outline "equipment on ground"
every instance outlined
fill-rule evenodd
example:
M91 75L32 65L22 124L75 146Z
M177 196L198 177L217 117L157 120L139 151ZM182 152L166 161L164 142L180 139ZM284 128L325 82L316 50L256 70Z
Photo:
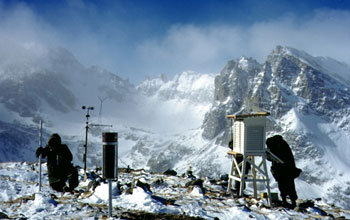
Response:
M102 135L103 160L103 178L107 179L108 180L109 188L109 217L112 217L112 181L114 181L118 182L118 133L114 132L104 132Z

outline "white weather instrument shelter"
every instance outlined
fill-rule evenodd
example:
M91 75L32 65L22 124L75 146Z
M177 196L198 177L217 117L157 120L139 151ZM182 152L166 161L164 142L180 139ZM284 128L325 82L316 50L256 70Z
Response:
M229 175L229 181L227 190L229 193L232 187L233 180L240 182L239 196L242 196L244 188L246 182L253 182L254 190L254 196L257 197L257 182L262 182L266 185L269 204L271 205L271 197L268 172L266 162L266 149L265 145L266 137L266 117L271 114L267 112L256 112L258 113L235 115L227 115L227 118L232 120L232 149L228 153L232 158L232 163ZM247 173L247 166L248 162L251 166L252 174ZM261 157L261 162L256 165L256 157Z

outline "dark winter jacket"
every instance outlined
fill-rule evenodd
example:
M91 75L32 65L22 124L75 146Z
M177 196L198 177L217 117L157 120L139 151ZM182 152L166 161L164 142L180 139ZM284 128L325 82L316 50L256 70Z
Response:
M68 172L71 168L73 166L71 162L72 162L73 157L71 152L67 146L68 145L62 144L61 143L61 139L59 135L58 134L54 134L50 136L48 143L45 148L42 148L37 150L37 154L41 154L43 158L47 158L47 160L48 174L50 183L58 182L65 178L68 174Z
M271 160L272 162L271 170L274 177L277 181L278 181L282 179L293 179L300 175L301 170L297 168L296 168L293 154L287 142L279 135L275 135L275 136L268 138L266 141L267 148L275 155L284 162L282 163L278 163L277 161ZM266 158L269 160L269 157Z

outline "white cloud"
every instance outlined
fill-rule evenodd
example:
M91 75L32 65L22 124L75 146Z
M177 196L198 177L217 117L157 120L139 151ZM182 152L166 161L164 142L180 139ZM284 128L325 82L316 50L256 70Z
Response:
M110 11L105 18L95 17L101 15L93 4L88 4L81 0L70 1L59 10L61 15L67 15L53 21L59 21L58 25L48 20L24 3L17 3L6 7L0 3L0 61L16 59L23 48L30 54L31 52L41 54L45 52L45 47L54 47L61 46L67 48L86 66L99 65L134 81L141 81L145 75L156 75L162 73L175 74L185 70L193 70L199 72L219 72L229 59L236 59L242 56L252 57L261 62L265 60L267 55L278 45L291 46L305 51L315 56L327 56L350 63L350 11L325 9L313 11L302 17L290 13L273 20L258 21L248 26L225 24L203 24L199 25L185 24L173 24L164 34L161 30L152 34L152 29L145 29L146 22L129 23L116 16ZM138 29L150 31L145 35ZM141 25L140 29L137 25Z
M306 20L301 20L294 16L287 16L278 21L272 21L264 23L257 23L250 28L250 34L252 37L251 43L252 47L251 49L258 48L261 54L256 55L260 57L267 54L271 49L273 47L278 44L294 47L298 49L304 50L314 56L327 56L350 63L350 41L350 28L350 11L319 10L314 12L315 15Z
M0 6L1 19L0 20L0 36L2 40L6 40L16 42L20 43L19 44L31 42L50 44L55 44L57 40L55 35L57 34L54 28L49 25L29 8L26 4L18 3L18 4L5 8Z
M58 44L55 35L55 30L48 26L45 21L41 20L26 4L18 3L18 4L5 8L0 3L0 63L3 64L21 63L31 60L39 59L46 54L47 50L46 49L47 45L53 45Z
M154 66L159 65L159 69L162 71L180 71L189 68L199 68L203 70L219 58L226 57L227 60L230 57L231 51L239 50L239 47L242 35L239 29L232 28L223 26L219 27L197 27L192 25L176 26L171 27L164 38L159 41L153 39L149 39L145 41L137 48L141 61L145 65ZM221 63L227 62L226 60L222 60Z
M306 17L302 20L298 17L292 14L287 14L279 19L259 22L249 26L234 26L224 25L212 26L176 25L170 28L166 35L157 40L151 39L145 40L138 48L138 55L140 60L141 66L146 66L145 70L156 72L168 72L173 73L188 69L206 72L219 72L225 64L227 60L239 58L241 55L250 56L261 62L265 60L267 55L278 45L289 46L305 51L315 56L326 56L334 58L344 62L350 63L350 11L324 10L310 11L310 16Z

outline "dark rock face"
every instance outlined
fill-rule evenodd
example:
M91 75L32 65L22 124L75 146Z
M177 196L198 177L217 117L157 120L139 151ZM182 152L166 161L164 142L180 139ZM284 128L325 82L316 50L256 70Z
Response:
M280 83L285 89L285 93L284 97L288 98L293 97L297 103L299 99L304 99L307 104L308 109L320 115L327 115L335 109L341 110L348 107L350 104L348 97L349 93L346 83L338 80L314 67L302 59L290 54L285 49L278 47L268 58L265 65L270 67L271 71L271 75L275 81ZM285 104L288 100L284 100L281 104ZM289 106L286 110L290 109L293 106ZM283 113L283 111L276 114Z
M243 57L239 60L236 61L230 60L221 72L215 79L214 104L212 110L206 114L203 124L203 137L207 139L213 139L221 132L227 128L227 124L226 115L231 113L240 111L240 110L245 103L247 95L249 94L251 85L250 81L252 81L254 76L258 74L261 70L261 65L251 58L247 59ZM253 102L256 100L252 99L249 101Z
M213 108L211 112L206 113L205 118L203 124L203 131L202 136L206 138L207 139L212 139L214 138L221 132L226 128L226 110L224 105L218 105L217 108Z

